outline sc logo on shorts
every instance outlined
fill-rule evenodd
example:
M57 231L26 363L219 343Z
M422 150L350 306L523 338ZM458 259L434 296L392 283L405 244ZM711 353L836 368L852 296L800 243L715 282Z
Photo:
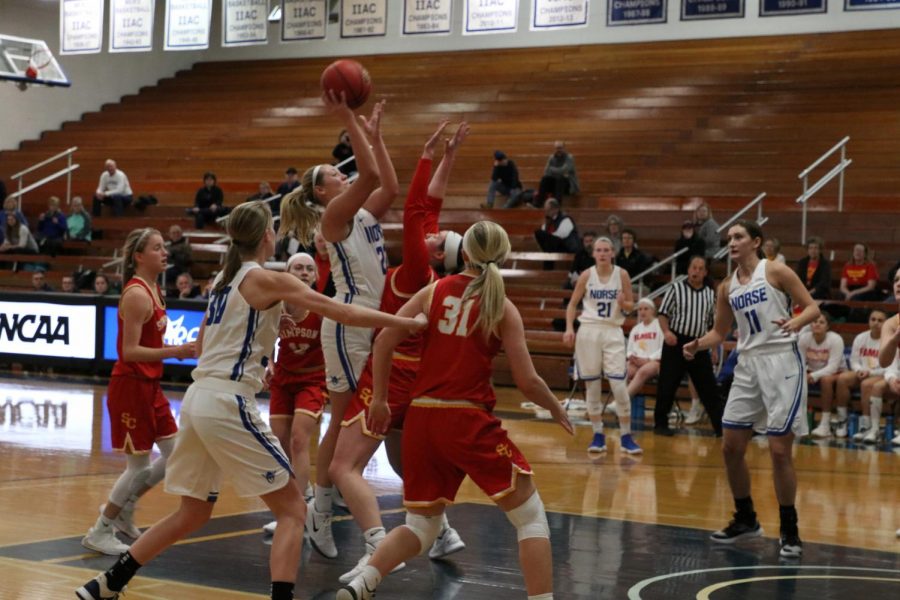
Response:
M504 456L508 458L512 458L513 454L508 444L504 443L501 443L496 446L496 453L500 456Z
M372 388L368 387L361 387L358 391L360 399L361 399L366 407L370 407L373 397L373 392Z
M137 422L137 418L131 417L129 413L123 413L121 416L121 421L124 426L128 429L132 430L136 428Z

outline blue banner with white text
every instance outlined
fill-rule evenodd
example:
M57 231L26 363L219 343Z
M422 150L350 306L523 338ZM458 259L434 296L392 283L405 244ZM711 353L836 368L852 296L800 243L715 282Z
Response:
M667 0L608 0L607 26L631 25L665 23L667 19Z
M760 16L774 16L804 14L827 13L827 0L761 0L760 7Z
M745 4L744 0L681 0L681 20L685 21L709 19L736 18L743 18L745 14Z

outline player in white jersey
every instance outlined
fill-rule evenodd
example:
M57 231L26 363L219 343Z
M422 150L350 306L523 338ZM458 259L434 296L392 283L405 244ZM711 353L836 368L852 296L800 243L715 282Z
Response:
M898 344L900 344L900 314L896 314L886 321L882 329L881 344L879 355L879 364L887 369L885 373L885 380L888 385L888 391L895 396L900 395L900 352L898 352ZM894 277L893 286L893 292L900 308L900 270ZM900 432L892 440L893 445L900 446ZM895 403L895 414L897 411L897 404ZM900 536L900 530L896 533Z
M805 417L806 381L802 359L797 349L797 332L821 313L796 273L782 263L761 259L762 231L754 221L738 221L728 229L728 243L731 259L738 266L733 275L721 284L717 298L714 326L706 335L683 346L684 357L691 361L697 352L717 346L730 334L735 319L738 325L738 361L723 418L723 451L727 473L736 508L734 518L727 527L712 534L711 540L721 543L732 543L741 538L762 535L762 529L756 517L750 493L750 476L745 454L754 429L763 429L768 435L776 495L780 506L781 527L780 555L786 559L802 555L795 505L797 481L792 459L792 447L795 436L807 433ZM803 310L791 319L788 297Z
M284 301L351 325L373 327L395 326L420 329L416 322L361 307L339 303L317 293L290 274L265 271L260 266L274 252L275 238L271 212L266 204L258 201L242 204L232 212L227 225L231 239L224 270L216 279L197 344L200 349L199 363L181 407L180 428L167 470L166 491L181 496L180 508L148 530L113 567L75 591L82 600L115 599L140 566L147 563L171 545L202 526L210 518L223 475L228 474L239 496L259 496L274 513L279 524L273 540L270 562L272 600L292 600L302 544L305 504L285 453L256 408L255 395L262 389L266 363L272 352Z
M630 312L634 305L631 283L628 272L613 264L614 252L610 238L600 237L594 243L593 255L595 266L582 272L577 281L566 311L566 329L563 339L566 345L575 347L575 364L578 377L585 381L587 408L593 431L592 441L588 448L589 452L602 452L607 450L602 418L603 410L601 377L607 377L615 402L620 428L620 445L627 454L638 454L642 452L631 436L631 406L626 384L625 337L621 326L624 322L624 312ZM576 337L574 323L578 305L583 299L583 309L579 319L580 327Z
M870 312L868 320L869 330L861 333L854 338L850 356L850 369L839 376L836 386L836 398L838 406L847 406L853 389L860 388L862 414L859 431L852 437L855 442L875 443L877 439L885 389L884 370L878 363L881 344L881 330L887 318L885 311L875 309Z

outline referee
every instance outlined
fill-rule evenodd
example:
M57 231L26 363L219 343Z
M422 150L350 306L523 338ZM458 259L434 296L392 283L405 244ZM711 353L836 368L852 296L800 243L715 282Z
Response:
M659 310L659 323L664 335L665 342L662 352L654 417L655 422L654 433L669 436L674 434L668 425L668 414L672 407L677 389L686 370L694 385L717 436L722 435L722 424L723 404L719 397L710 352L706 351L697 353L693 361L684 360L682 349L684 344L702 336L712 327L715 313L715 291L704 283L708 272L706 258L702 256L693 256L690 261L686 280L673 285L666 294Z

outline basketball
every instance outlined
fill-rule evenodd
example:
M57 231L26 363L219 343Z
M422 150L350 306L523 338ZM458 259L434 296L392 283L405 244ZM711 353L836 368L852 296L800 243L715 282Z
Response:
M332 91L339 98L342 91L345 95L347 104L351 109L355 109L365 104L371 91L371 79L367 70L357 61L346 59L342 59L334 62L324 69L320 81L323 92Z
M33 65L29 65L26 70L25 73L26 77L30 79L36 79L38 74L37 70Z

